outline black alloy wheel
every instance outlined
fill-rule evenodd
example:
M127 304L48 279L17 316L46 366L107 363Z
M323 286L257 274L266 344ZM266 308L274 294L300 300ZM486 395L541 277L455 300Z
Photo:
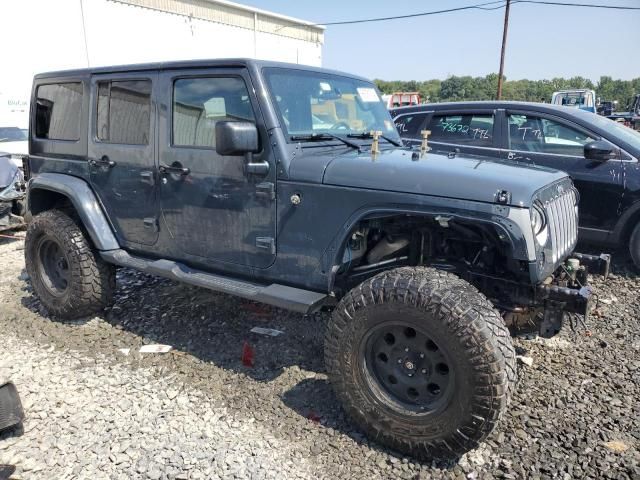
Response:
M423 329L417 329L401 322L391 322L374 327L363 339L361 346L364 359L363 365L371 387L380 389L383 394L388 396L389 404L396 406L399 411L411 411L421 415L438 410L450 399L453 388L455 372L452 363L444 352Z
M69 285L71 274L68 259L61 246L55 238L45 235L40 240L37 245L38 265L38 274L42 283L53 296L60 297L65 293Z

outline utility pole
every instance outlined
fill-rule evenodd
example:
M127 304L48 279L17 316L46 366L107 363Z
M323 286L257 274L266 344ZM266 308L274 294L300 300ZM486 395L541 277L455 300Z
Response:
M503 34L502 43L500 64L499 73L497 95L497 100L501 100L502 95L502 91L504 70L504 64L505 52L507 37L509 17L510 7L511 0L506 0L506 4L504 22Z

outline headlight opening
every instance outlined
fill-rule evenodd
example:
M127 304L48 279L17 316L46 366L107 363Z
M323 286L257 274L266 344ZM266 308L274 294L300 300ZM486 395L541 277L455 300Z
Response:
M547 240L547 217L543 206L537 202L533 204L531 211L531 224L534 235L540 245L545 245Z

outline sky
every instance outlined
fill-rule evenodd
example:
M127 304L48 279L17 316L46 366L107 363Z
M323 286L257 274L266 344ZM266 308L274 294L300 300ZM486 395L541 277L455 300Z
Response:
M498 73L504 16L504 9L493 11L473 10L402 20L327 27L323 52L323 66L358 74L366 77L390 80L412 80L443 79L453 75L483 76L492 72ZM582 76L596 81L603 75L623 79L640 78L640 64L638 50L640 43L640 11L623 11L588 8L537 5L520 3L511 6L504 75L511 80ZM297 0L235 0L241 3L317 23L410 14L483 3L489 0ZM573 3L608 4L640 7L640 0L573 0Z

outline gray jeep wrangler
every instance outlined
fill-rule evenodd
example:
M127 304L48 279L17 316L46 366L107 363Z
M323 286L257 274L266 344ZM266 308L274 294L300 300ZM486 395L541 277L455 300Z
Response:
M564 313L588 314L591 295L586 272L607 274L610 258L572 254L577 235L577 194L567 174L543 168L517 167L478 157L433 154L426 143L418 151L404 147L375 86L365 79L321 69L249 60L215 60L126 66L47 73L35 76L31 100L30 153L27 161L29 222L25 249L26 265L34 291L51 314L63 318L88 316L110 306L115 291L115 266L126 267L307 314L326 308L334 311L326 329L325 364L337 396L356 424L375 440L401 452L428 459L454 459L486 439L507 406L516 381L516 364L509 329L535 329L547 336L559 331Z

